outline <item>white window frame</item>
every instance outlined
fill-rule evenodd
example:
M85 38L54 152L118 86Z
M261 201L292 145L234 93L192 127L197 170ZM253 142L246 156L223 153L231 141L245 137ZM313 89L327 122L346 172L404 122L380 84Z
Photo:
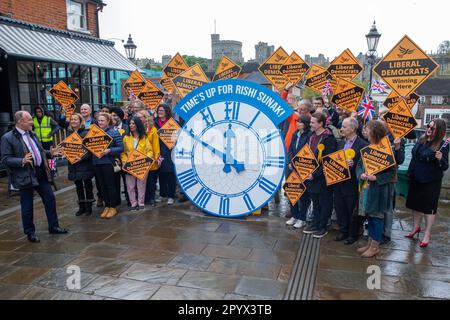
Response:
M424 125L428 124L431 121L436 118L442 118L442 115L446 113L449 113L449 111L445 109L425 109L424 118Z
M432 96L431 103L433 105L439 105L443 104L443 96Z
M87 27L86 10L86 1L82 0L66 0L67 10L67 27L69 30L81 32L86 32L88 31ZM83 26L79 27L75 26L76 25L71 24L70 19L75 15L76 15L74 12L70 12L71 5L75 3L81 5L82 16L77 14L77 15L80 20Z

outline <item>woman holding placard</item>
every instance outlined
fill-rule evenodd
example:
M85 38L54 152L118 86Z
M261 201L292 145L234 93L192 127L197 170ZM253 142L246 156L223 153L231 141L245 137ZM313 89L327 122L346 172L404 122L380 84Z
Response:
M413 210L413 218L414 224L413 231L405 236L412 239L415 234L420 234L422 218L425 216L426 228L424 236L419 246L423 248L427 247L431 237L431 229L436 216L443 174L449 167L448 159L449 151L449 139L444 141L446 130L446 124L444 120L438 118L432 120L427 126L426 132L417 142L412 151L412 158L408 170L408 174L410 178L410 183L408 195L406 203L406 207Z
M118 190L116 175L121 173L115 173L114 167L116 159L123 151L123 142L122 137L118 131L114 129L111 115L106 113L99 113L97 120L99 127L112 138L112 140L108 148L103 151L99 157L93 155L93 162L96 174L99 180L105 203L105 208L100 217L109 219L118 214L116 207L118 202L117 196Z
M159 166L161 158L160 157L160 145L159 141L158 132L155 126L154 120L152 116L145 110L141 110L136 113L137 117L143 122L146 129L148 139L152 147L155 162L151 165L147 180L145 200L145 204L156 205L155 201L156 191L156 185L158 178Z
M129 156L134 149L153 159L154 157L152 147L148 138L144 124L138 117L132 117L129 123L130 133L124 137L124 150L121 156L121 160L124 165L127 161ZM147 175L144 180L140 180L128 173L126 175L126 180L128 193L131 204L131 211L141 210L145 210L145 196L147 180Z
M78 199L79 209L75 215L80 216L85 213L88 216L92 214L92 203L94 202L93 187L92 179L95 174L94 168L92 164L92 155L88 152L79 160L73 164L68 163L68 179L75 182ZM87 133L84 124L84 119L82 115L78 113L74 113L71 117L68 129L68 134L70 135L76 132L82 140Z
M170 205L174 204L175 193L176 189L176 179L174 170L174 166L171 155L171 151L161 139L159 139L160 145L161 158L162 160L159 171L160 196L164 199L168 199L166 204ZM155 125L157 130L161 129L169 120L172 116L171 108L168 104L162 103L157 107L156 112Z
M379 253L379 245L382 238L384 227L384 219L385 215L392 207L392 202L394 183L396 176L396 166L392 166L382 171L375 174L368 174L366 168L362 168L362 161L359 161L357 174L364 183L364 188L363 193L364 197L363 204L363 214L368 218L369 234L369 239L367 244L357 250L363 257L368 258L373 257ZM388 132L386 125L382 121L376 120L372 120L366 126L365 130L371 145L379 145Z

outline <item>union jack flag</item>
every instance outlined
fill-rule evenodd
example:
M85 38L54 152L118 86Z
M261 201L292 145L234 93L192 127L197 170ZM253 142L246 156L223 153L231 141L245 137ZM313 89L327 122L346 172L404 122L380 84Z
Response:
M324 86L322 91L322 95L325 95L332 94L331 86L328 80L327 80L326 84Z
M365 95L363 101L362 101L360 106L357 111L358 112L358 116L365 120L372 120L372 119L374 115L375 109L374 109L372 101L368 95Z
M129 101L133 101L137 99L136 95L132 92L131 92L129 96Z
M379 80L374 80L373 84L372 82L371 90L372 90L378 93L386 93L386 91L388 88L388 86L386 84Z

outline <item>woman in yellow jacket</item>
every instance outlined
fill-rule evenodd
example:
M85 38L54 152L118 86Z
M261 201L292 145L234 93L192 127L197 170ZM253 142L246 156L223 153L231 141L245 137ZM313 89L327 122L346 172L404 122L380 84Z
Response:
M137 150L155 160L152 146L148 138L144 124L138 117L134 117L129 121L130 133L124 137L123 141L124 147L124 151L121 155L121 160L123 164L126 162L130 154L133 150ZM144 180L140 180L130 174L126 174L126 180L128 193L131 205L131 211L141 210L145 209L145 199L147 180L148 176Z
M137 112L137 116L143 121L146 128L148 138L152 147L155 160L150 169L147 181L145 200L145 204L149 204L155 206L156 185L158 178L158 172L161 159L160 158L160 144L157 130L154 124L153 117L146 110L142 110Z

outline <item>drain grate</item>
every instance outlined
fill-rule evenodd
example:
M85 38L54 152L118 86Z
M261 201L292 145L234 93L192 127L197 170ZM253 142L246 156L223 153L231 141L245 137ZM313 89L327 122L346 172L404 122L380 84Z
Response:
M320 244L320 239L316 239L310 234L306 235L303 235L300 244L287 289L284 300L312 300L313 298L315 282L319 260Z

